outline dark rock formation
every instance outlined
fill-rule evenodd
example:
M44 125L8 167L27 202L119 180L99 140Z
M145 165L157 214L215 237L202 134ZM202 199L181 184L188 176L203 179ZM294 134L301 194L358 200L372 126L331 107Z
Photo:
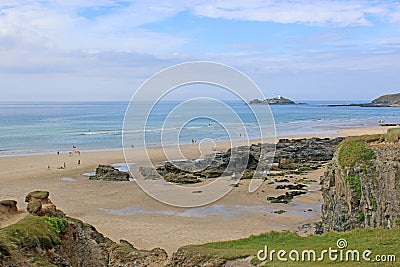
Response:
M249 102L249 104L253 105L256 104L261 104L278 105L289 105L296 104L295 102L289 99L282 97L277 97L275 98L266 99L264 100L254 99Z
M400 144L376 143L369 143L365 141L356 141L363 142L352 146L344 144L339 148L330 164L326 173L322 180L322 189L324 201L322 209L323 216L322 229L324 232L332 230L339 231L346 231L358 227L377 227L390 228L400 225ZM373 138L362 137L367 140ZM366 146L363 149L361 145Z
M232 148L225 152L209 154L203 159L166 162L155 169L147 167L143 167L140 171L143 176L148 179L158 179L155 177L162 177L167 181L178 183L195 183L199 182L203 179L214 178L231 175L235 172L235 178L249 179L254 178L266 179L267 175L264 173L274 161L277 165L272 169L283 171L290 171L290 173L298 174L320 168L324 164L332 158L334 149L344 138L328 139L312 138L310 139L293 139L295 140L283 139L279 140L276 146L276 151L274 155L275 145L271 144L254 144L250 146L244 146Z
M60 217L65 217L65 215L62 211L58 210L54 204L53 204L49 198L49 192L47 191L33 191L28 194L25 198L25 202L29 203L27 204L27 210L30 214L39 216Z
M280 203L287 204L292 201L292 199L296 196L302 195L308 193L305 191L289 191L291 192L287 192L283 195L280 195L276 197L267 197L267 200L271 202L272 203Z
M280 139L276 146L275 161L273 162L278 163L279 169L290 169L301 168L304 170L309 170L318 169L324 163L332 159L335 147L344 139L342 138L337 138L333 139L325 138L324 139L318 138L312 138L308 139Z
M294 184L290 184L288 185L279 185L275 187L275 189L282 190L282 189L295 190L303 190L308 186L303 184L299 184L293 185Z
M94 176L89 177L89 179L94 180L114 181L129 181L130 176L129 173L121 171L114 167L109 165L99 165L96 170L96 175Z

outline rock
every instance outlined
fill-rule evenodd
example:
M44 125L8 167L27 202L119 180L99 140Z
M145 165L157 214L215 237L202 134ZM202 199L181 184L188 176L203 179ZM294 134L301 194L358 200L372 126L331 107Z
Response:
M114 181L129 181L130 176L129 173L120 171L114 167L109 165L99 165L96 170L96 175L88 178L94 180Z
M288 211L284 210L276 210L274 211L273 212L273 213L280 214L286 213Z
M367 144L367 149L372 149L374 156L370 160L366 160L362 157L353 164L349 165L344 164L340 159L340 152L343 148L343 145L338 149L326 172L321 181L324 203L322 207L322 222L321 231L325 232L333 230L336 231L346 231L360 227L372 228L376 227L391 228L400 225L400 143L390 144L385 143L373 144ZM349 154L356 158L357 151L348 151Z
M189 174L181 174L171 173L167 173L164 177L164 179L168 182L183 184L187 184L196 183L200 182L202 180L200 180L194 176Z
M299 184L293 185L294 184L290 184L288 185L278 185L274 188L276 189L283 190L281 189L296 190L304 190L306 189L304 188L308 186L303 184Z
M290 191L292 192L287 192L283 195L282 195L275 197L267 197L267 200L271 202L272 203L280 203L287 204L293 200L294 196L296 196L308 193L304 191Z
M27 204L27 210L30 214L38 216L59 217L63 218L65 215L62 211L57 209L55 205L53 204L49 198L49 192L47 191L33 191L28 194L25 198L25 202L29 203Z
M400 106L400 93L396 93L398 94L389 94L381 96L373 100L371 103L375 105L386 106L396 106L396 107Z
M30 192L25 198L25 202L29 203L30 202L37 199L38 200L40 200L41 204L52 204L50 200L49 199L49 192L47 191L32 191L34 192Z
M373 100L369 103L355 104L347 104L331 105L327 105L330 106L334 106L332 107L339 106L350 106L369 107L400 107L400 93L396 93L398 94L389 94L381 96Z
M182 161L165 162L164 164L157 167L156 170L143 167L140 171L147 178L158 177L157 173L167 181L178 183L195 183L199 182L203 179L217 178L223 176L229 176L235 173L236 178L249 179L255 178L266 180L268 175L264 171L268 169L273 162L275 162L274 171L278 171L282 175L286 173L291 174L299 174L319 168L333 157L333 151L343 138L328 139L312 138L310 139L281 139L276 146L275 159L274 157L275 145L271 144L254 144L250 146L242 146L233 148L223 152L213 153L205 156L204 159L190 159Z
M136 249L133 245L126 241L122 240L118 243L114 242L97 231L96 228L77 219L68 217L58 218L53 218L41 217L29 215L14 225L7 226L2 233L0 237L0 266L71 266L106 267L111 266L115 267L152 266L165 266L167 263L167 254L164 250L157 248L150 250L142 250ZM35 206L35 210L41 211L43 210L37 207L49 205L48 192L44 191L37 191L29 193L26 198L28 205ZM14 201L2 201L6 207L10 206L14 207ZM43 204L46 198L48 200L47 204ZM14 231L18 228L18 232Z
M17 202L18 201L12 200L1 200L0 203L0 215L3 214L14 214L18 213Z
M155 169L152 167L147 167L141 166L140 168L139 166L139 171L142 176L146 179L157 180L161 178L161 174Z

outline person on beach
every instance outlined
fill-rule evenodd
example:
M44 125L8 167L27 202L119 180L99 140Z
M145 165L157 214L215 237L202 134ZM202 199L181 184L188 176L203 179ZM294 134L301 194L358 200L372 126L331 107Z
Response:
M63 168L66 169L66 163L64 161L63 166Z
M236 178L236 173L233 173L231 177L231 180L235 180Z
M48 165L48 170L50 170L50 165Z
M80 165L81 164L81 160L78 160L78 163L76 164Z
M60 155L60 151L57 151L57 155Z

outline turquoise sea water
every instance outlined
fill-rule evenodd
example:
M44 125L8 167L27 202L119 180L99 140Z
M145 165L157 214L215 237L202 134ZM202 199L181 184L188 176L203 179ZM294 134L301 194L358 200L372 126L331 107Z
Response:
M111 102L37 103L0 103L0 156L42 153L54 153L58 150L63 151L70 151L73 145L82 150L118 149L122 147L122 128L127 102ZM308 135L317 134L334 134L338 128L355 127L377 127L379 119L388 122L400 122L400 108L327 107L326 104L337 104L345 102L325 101L298 101L308 103L303 105L271 106L278 136ZM192 139L200 140L208 138L218 141L229 139L225 128L238 129L231 138L236 139L244 138L245 134L241 132L240 128L233 119L231 125L221 125L207 118L199 118L186 123L180 120L182 114L174 113L167 128L163 125L168 115L180 102L160 102L155 108L150 116L145 130L143 125L138 124L136 129L130 129L125 133L134 146L144 146L140 137L146 134L147 145L156 146L161 144L161 129L163 129L163 144L190 143ZM237 101L225 101L243 121L249 138L259 138L258 125L251 111L245 103ZM212 112L225 117L228 122L231 115L224 108L212 110ZM265 107L259 106L251 106L255 113L264 112ZM201 116L194 106L191 112L193 116ZM135 106L140 114L140 103Z

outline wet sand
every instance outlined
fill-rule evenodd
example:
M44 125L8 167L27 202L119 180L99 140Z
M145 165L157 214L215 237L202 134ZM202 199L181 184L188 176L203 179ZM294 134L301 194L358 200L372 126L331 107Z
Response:
M25 210L24 196L32 190L48 190L54 204L68 215L82 220L93 225L102 233L114 240L124 239L133 243L136 248L149 249L156 247L165 248L169 254L184 245L235 239L270 231L295 230L302 224L318 221L321 215L320 210L322 198L318 183L324 168L308 174L290 178L291 182L304 177L318 181L309 185L309 194L295 197L293 203L286 204L272 204L266 201L266 197L280 195L286 191L274 189L277 184L271 185L266 182L254 193L248 193L249 180L241 180L236 188L223 198L207 206L193 209L172 207L157 201L143 192L135 182L110 182L89 180L83 173L93 172L98 164L112 164L125 162L123 152L119 150L107 151L87 152L71 156L67 154L41 155L6 157L0 158L0 199L16 199L20 210ZM180 159L183 155L190 158L196 158L203 154L211 152L211 144L201 146L200 151L197 145L183 145L180 153L176 151L170 154L170 159ZM338 131L338 136L386 132L386 127L367 129L347 129ZM137 165L144 164L146 153L142 147L128 150L129 154ZM165 161L161 148L149 148L154 161ZM216 150L224 151L232 145L228 142L219 142ZM272 213L277 210L286 210L286 213L280 214ZM235 146L248 143L243 141L232 144ZM67 169L57 169L65 164ZM0 228L8 222L0 222ZM77 164L80 159L81 165Z

